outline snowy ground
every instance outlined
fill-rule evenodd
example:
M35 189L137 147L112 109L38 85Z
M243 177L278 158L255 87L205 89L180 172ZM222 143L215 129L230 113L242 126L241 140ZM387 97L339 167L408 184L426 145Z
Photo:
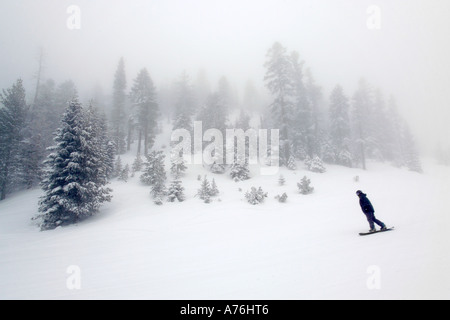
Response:
M368 171L328 165L326 174L311 173L300 167L295 171L280 170L286 179L286 186L278 187L278 176L255 176L250 180L236 184L226 175L214 175L221 194L212 204L204 204L194 196L200 184L196 176L207 172L201 167L191 166L183 180L187 197L185 203L166 203L162 206L153 205L148 187L141 185L138 175L126 182L115 181L110 185L114 190L114 200L103 207L99 214L77 225L41 232L30 218L36 214L40 190L18 193L0 203L0 299L407 299L450 298L449 210L446 205L450 188L450 169L431 164L425 166L425 174L419 174L377 163L370 163ZM368 230L368 225L360 209L355 192L362 188L374 204L377 217L397 230L362 238L357 233ZM252 186L261 186L270 194L263 205L252 206L245 201L244 194ZM304 175L310 176L315 193L306 196L298 194L296 185ZM287 204L278 203L273 197L284 192L288 192ZM122 157L125 163L134 161L132 154ZM352 180L358 174L360 182Z

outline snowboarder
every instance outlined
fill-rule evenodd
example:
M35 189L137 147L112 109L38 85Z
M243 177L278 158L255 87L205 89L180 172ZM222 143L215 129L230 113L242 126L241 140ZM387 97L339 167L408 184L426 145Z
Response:
M365 194L360 190L359 189L356 193L360 200L359 200L361 208L363 212L366 216L370 226L370 231L368 232L374 232L376 231L375 227L375 223L381 227L381 230L386 230L386 225L375 217L374 212L375 212L373 207L369 199L368 199L366 194Z

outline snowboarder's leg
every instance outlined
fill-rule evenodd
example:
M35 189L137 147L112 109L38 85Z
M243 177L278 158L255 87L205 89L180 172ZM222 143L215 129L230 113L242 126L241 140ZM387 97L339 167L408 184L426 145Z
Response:
M377 219L376 218L373 214L373 219L372 219L374 223L375 223L381 227L382 229L387 227L386 226L382 221L381 221Z
M374 221L374 217L373 213L372 213L368 212L370 213L365 213L366 216L370 226L370 231L375 230Z

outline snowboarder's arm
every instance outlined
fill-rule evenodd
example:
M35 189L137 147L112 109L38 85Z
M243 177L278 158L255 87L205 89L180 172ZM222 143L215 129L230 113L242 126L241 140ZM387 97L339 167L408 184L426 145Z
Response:
M360 204L361 204L362 211L365 213L374 212L374 209L370 201L366 198L362 200Z

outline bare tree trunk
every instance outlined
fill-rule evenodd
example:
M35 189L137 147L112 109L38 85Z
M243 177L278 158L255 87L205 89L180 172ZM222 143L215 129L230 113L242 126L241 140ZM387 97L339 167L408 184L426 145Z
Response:
M128 122L128 128L127 145L127 151L130 151L131 147L132 135L133 131L132 122L130 119Z
M2 178L0 187L1 191L0 197L0 201L5 199L6 197L7 192L8 176L8 166L6 165L1 169L3 169ZM9 161L9 159L6 160ZM7 163L9 162L4 162Z
M148 124L146 124L144 128L144 155L147 156L148 154Z
M140 155L141 153L141 147L142 133L142 129L139 129L139 133L138 144L137 154Z
M44 56L42 47L41 49L40 47L39 60L38 64L39 63L37 75L37 79L35 93L33 104L34 105L36 104L39 93L41 76L42 73L43 61Z

